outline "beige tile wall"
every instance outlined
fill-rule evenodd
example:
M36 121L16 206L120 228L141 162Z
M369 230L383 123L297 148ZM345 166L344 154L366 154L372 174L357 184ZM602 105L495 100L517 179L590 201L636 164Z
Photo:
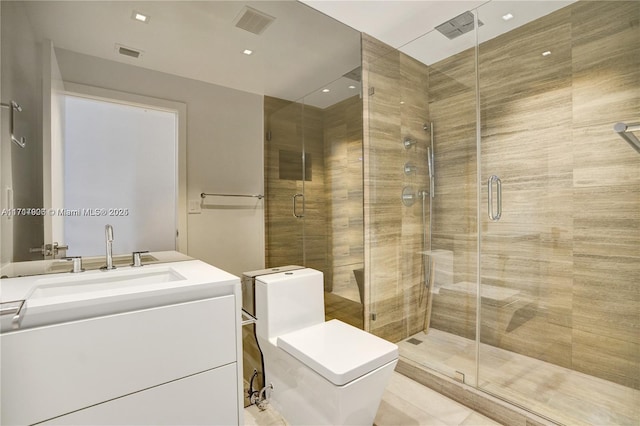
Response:
M433 248L451 253L453 265L451 283L475 282L477 273L477 231L476 102L475 59L474 50L467 50L429 67L429 110L434 126L435 197L433 201L433 218L432 222ZM449 296L441 291L433 300L431 325L435 328L448 331L469 338L475 338L476 311L475 296L455 294ZM442 268L437 263L435 268ZM445 284L437 282L438 286Z
M265 141L266 211L266 267L274 267L295 264L317 269L325 273L325 289L330 290L331 286L328 264L328 253L327 212L325 198L325 178L322 110L306 105L265 97L265 126L271 134L271 141ZM304 152L311 155L312 180L294 180L280 179L279 152L283 150L302 153L304 143ZM293 217L292 197L299 193L304 193L304 220ZM298 199L297 213L302 214L302 200Z
M573 267L572 356L573 368L635 388L640 388L640 156L610 129L617 122L640 122L640 2L579 2L572 9L572 29L573 113L572 142L574 164L573 183Z
M481 200L483 297L482 341L638 389L640 383L640 156L612 131L614 122L640 122L640 2L587 2L581 1L479 46L482 153L482 196ZM365 99L365 205L367 210L365 230L372 308L378 316L369 329L393 341L412 335L411 319L420 312L418 297L412 299L410 290L419 282L417 263L410 252L417 250L419 230L398 202L397 187L403 184L396 170L403 154L397 142L407 127L399 100L410 78L401 72L403 55L367 36L364 40L365 90L375 86L375 95ZM421 118L429 115L435 126L436 195L433 220L433 247L453 252L453 282L476 281L476 119L475 56L473 48L431 66L418 65L415 69L428 76L428 86L421 95L428 103L428 109L414 112ZM475 336L475 296L445 292L433 299L432 327L469 337ZM486 220L486 179L493 174L501 176L503 187L503 216L500 222ZM488 297L490 289L515 289L519 307L510 311ZM545 49L553 51L549 57L540 56Z
M328 253L329 271L333 293L359 303L360 295L353 270L364 267L363 169L362 132L362 100L358 94L323 110L323 123L325 170L326 176L325 191L328 213L328 242L329 248Z
M266 261L267 267L297 264L320 270L325 274L325 290L360 303L360 298L353 270L363 267L363 204L362 149L362 101L357 95L325 109L265 96L265 132L271 132L271 141L265 141L266 211ZM301 151L303 142L305 152L311 155L312 169L312 181L279 180L279 150ZM294 218L292 212L292 195L305 192L305 221ZM298 214L302 212L300 201Z
M425 66L368 36L363 34L363 76L365 96L365 216L367 223L365 231L365 262L369 285L369 304L365 306L365 319L370 331L391 341L397 341L424 328L426 300L422 262L422 210L420 200L410 207L403 206L401 197L404 186L410 186L414 191L428 189L428 177L425 159L430 136L423 128L423 124L429 121L428 106L428 71ZM404 174L404 166L408 161L419 167L416 173L409 175ZM411 149L405 149L403 141L406 136L418 141ZM375 320L371 319L370 314L375 314Z
M303 227L301 222L292 216L292 196L303 191L302 181L284 180L279 180L279 153L281 149L291 151L301 151L302 129L302 105L265 96L264 102L265 108L265 131L269 131L272 135L270 141L265 139L265 208L266 256L265 263L266 267L275 267L287 265L304 265L302 245L303 241Z
M521 302L520 311L509 312L483 303L483 323L482 340L490 344L571 368L571 347L573 207L572 198L573 152L571 145L572 106L571 35L571 10L566 8L480 45L479 59L482 136L482 213L486 210L486 178L495 174L502 180L503 216L499 222L491 222L486 214L482 215L482 283L500 288L507 287L520 293L516 296ZM500 315L500 309L508 316L502 324L488 324L489 315ZM541 56L546 49L553 53L549 56Z

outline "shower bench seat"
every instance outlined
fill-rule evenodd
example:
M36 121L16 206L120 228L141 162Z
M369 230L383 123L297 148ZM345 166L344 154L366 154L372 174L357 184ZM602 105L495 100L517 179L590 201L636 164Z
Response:
M504 334L512 332L524 324L535 315L534 312L532 299L522 291L493 285L482 284L480 289L482 310L481 315L482 326L481 330L483 343L493 344L498 343ZM475 312L477 287L475 282L465 281L442 285L434 290L432 315L433 327L448 331L471 338L475 335Z

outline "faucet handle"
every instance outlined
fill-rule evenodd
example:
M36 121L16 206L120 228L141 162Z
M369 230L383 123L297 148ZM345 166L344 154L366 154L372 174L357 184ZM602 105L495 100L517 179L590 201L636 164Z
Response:
M68 257L65 257L61 259L65 261L69 261L73 262L73 268L71 272L74 273L78 273L86 271L84 270L82 266L82 258L79 256L72 256Z
M145 251L136 251L132 253L132 262L131 266L134 267L139 267L143 266L142 263L142 254L150 252L147 250Z

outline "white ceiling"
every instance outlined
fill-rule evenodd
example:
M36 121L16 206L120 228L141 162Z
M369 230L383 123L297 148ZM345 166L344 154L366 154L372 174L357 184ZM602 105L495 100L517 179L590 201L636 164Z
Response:
M32 1L23 3L37 39L50 38L56 47L246 91L292 100L305 99L305 103L324 108L359 92L360 84L340 76L360 66L360 31L379 39L428 65L472 46L476 40L473 31L451 41L432 28L468 10L478 9L478 15L485 25L479 31L480 41L486 40L567 5L573 1L541 0L537 1L427 0L420 1L314 0L246 1L242 0L208 1ZM261 35L256 35L235 27L234 22L245 4L277 18ZM117 54L116 43L143 51L142 58L135 59ZM133 10L150 15L149 23L140 23L131 18ZM500 17L507 12L514 13L514 19L505 23ZM246 48L255 52L250 57L241 53ZM328 94L320 91L325 87L332 89Z
M280 1L149 1L145 2L119 1L42 1L24 2L28 17L38 39L50 38L56 47L250 92L292 100L296 100L312 91L317 92L327 84L360 65L360 36L358 32L294 0ZM260 36L235 27L234 21L246 4L277 18ZM324 107L358 93L360 89L347 89L353 81L344 78L342 83L313 101L314 106ZM116 43L143 51L141 58L135 59L120 55L115 48ZM148 23L141 23L131 18L134 10L151 16ZM255 52L249 56L242 53L245 48Z
M452 40L435 31L435 27L467 11L477 9L478 19L483 23L478 32L478 38L480 43L491 39L570 4L577 0L539 0L535 1L521 0L427 0L405 1L339 0L300 0L306 4L362 32L366 33L407 54L429 65L474 46L475 42L475 34L470 32ZM508 13L512 13L513 19L506 21L501 18Z
M333 1L329 0L300 0L304 3L360 31L368 34L394 47L398 48L430 31L437 25L464 12L476 8L487 1L441 0L406 1L396 0L381 1L363 0L358 1L354 0Z

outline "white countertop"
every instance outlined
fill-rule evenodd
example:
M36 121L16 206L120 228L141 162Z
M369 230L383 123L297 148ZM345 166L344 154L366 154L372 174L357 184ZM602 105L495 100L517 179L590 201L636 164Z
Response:
M147 308L231 294L240 294L240 278L198 260L187 260L167 263L158 263L137 267L127 266L108 271L96 270L73 274L69 272L63 273L0 279L0 303L25 300L25 311L20 325L20 329ZM12 330L12 315L2 315L2 332Z
M61 259L49 259L45 260L17 262L5 264L0 267L0 277L18 277L66 272L64 269L71 270L71 264ZM192 260L193 258L176 251L161 251L142 254L145 259L151 257L155 259L152 263L159 263L179 261ZM85 269L98 269L105 264L105 256L96 256L94 257L84 257L82 258ZM131 258L131 253L113 254L114 262L127 264Z

